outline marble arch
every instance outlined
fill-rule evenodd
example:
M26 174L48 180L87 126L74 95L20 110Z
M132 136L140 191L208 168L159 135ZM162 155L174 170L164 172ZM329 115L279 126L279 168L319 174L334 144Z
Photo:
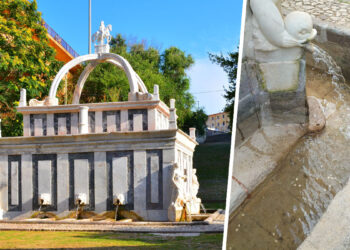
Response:
M108 62L113 64L124 71L126 73L129 83L130 89L130 93L134 94L138 92L144 93L148 93L147 89L143 82L133 69L127 60L121 56L113 53L105 53L101 54L90 54L78 57L69 62L63 66L56 76L52 83L49 94L49 99L55 99L56 97L57 91L59 84L68 71L72 68L84 62L90 62L85 69L81 75L76 86L73 100L73 104L78 104L83 87L85 82L89 75L96 66L100 63L104 62Z

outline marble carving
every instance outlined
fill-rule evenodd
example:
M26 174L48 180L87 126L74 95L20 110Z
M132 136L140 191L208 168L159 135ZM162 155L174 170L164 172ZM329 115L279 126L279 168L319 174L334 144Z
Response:
M183 206L187 203L185 187L186 187L186 178L177 163L176 162L173 166L172 183L173 188L172 186L171 204L168 209L168 217L170 221L180 221L182 213L185 207Z
M251 14L247 16L247 25L246 29L251 31L251 41L245 42L251 45L247 46L253 53L249 54L259 65L261 73L261 79L264 81L262 85L266 91L272 93L284 91L297 91L298 87L302 85L299 83L302 64L301 61L304 55L304 47L316 36L317 32L313 27L312 19L310 15L304 12L295 11L290 13L283 19L280 9L281 0L250 0L249 5Z
M0 150L6 153L0 154L0 219L26 218L41 205L46 205L45 210L64 217L71 211L76 211L77 205L84 206L84 210L101 213L112 208L115 199L127 209L137 214L145 220L158 221L179 221L185 213L189 219L192 215L200 213L200 200L197 196L199 185L192 163L193 153L196 145L195 130L191 128L191 136L177 128L177 118L175 104L175 99L171 99L169 108L159 97L159 86L154 84L153 93L149 93L145 85L126 59L119 55L109 52L108 43L111 38L111 25L106 26L101 22L100 29L93 35L96 43L95 53L81 56L73 59L62 67L52 82L48 96L43 101L32 99L27 107L26 91L22 89L18 110L23 116L23 137L13 138L0 138ZM95 103L80 104L79 99L86 80L98 63L108 62L123 70L128 79L130 89L127 102ZM88 62L76 85L72 104L59 105L56 95L59 84L70 69L84 62Z
M110 31L112 31L112 25L108 25L106 26L104 25L104 21L101 21L100 26L98 31L94 33L92 37L92 41L97 43L95 46L95 53L109 53L109 50L110 48L108 43L111 41L112 36L110 35ZM107 40L106 44L104 44L104 40L106 39Z
M310 15L304 12L295 11L288 14L284 20L279 9L280 0L250 0L250 6L253 13L254 19L258 27L256 34L257 47L262 50L272 50L280 48L297 47L302 47L307 42L311 40L316 36L317 32L313 27L312 19Z

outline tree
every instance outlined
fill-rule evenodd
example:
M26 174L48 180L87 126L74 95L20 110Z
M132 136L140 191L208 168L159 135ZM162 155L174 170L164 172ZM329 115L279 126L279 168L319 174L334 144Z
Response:
M224 54L217 55L211 54L209 52L209 57L212 62L217 64L221 66L226 73L227 73L229 82L229 87L226 89L225 87L225 92L224 96L226 100L226 105L224 109L225 112L229 112L231 118L233 118L234 110L235 95L236 87L237 66L238 64L238 52L231 52L226 56L222 55ZM232 120L230 124L230 130L232 125L232 124Z
M24 87L27 91L27 98L38 98L42 99L47 95L51 81L62 64L55 59L55 50L49 46L46 29L41 24L41 15L37 10L37 5L35 0L32 2L25 0L2 0L0 3L0 110L3 126L3 134L6 136L17 136L22 134L22 117L17 113L15 108L18 104L20 96L20 89Z
M187 114L184 120L184 124L182 128L185 132L189 133L189 128L193 128L192 127L196 128L196 135L197 133L200 137L201 136L205 134L206 126L206 122L208 118L207 114L205 113L203 108L200 108L195 111Z
M182 129L186 117L193 112L191 110L194 104L194 98L189 92L190 81L186 73L186 71L194 62L192 57L175 47L171 47L161 53L156 48L150 47L146 47L144 43L140 43L128 44L126 40L118 33L111 41L111 52L123 56L130 64L143 81L150 93L153 89L154 84L158 84L160 89L160 99L169 105L171 98L175 98L178 118L178 126ZM90 75L85 84L81 98L81 102L127 101L128 97L129 87L128 80L124 72L109 63L104 63L97 66L95 70Z

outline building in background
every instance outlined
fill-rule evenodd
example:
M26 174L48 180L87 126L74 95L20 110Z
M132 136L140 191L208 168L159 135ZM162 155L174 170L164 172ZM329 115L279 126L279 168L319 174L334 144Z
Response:
M49 42L49 46L55 49L56 52L55 59L64 63L65 64L77 57L79 57L79 55L61 36L56 33L56 31L43 20L42 19L42 24L46 29L48 33L47 38L48 36ZM67 81L69 81L71 86L72 82L73 76L81 66L77 64L77 66L69 70L68 74L67 72L67 77L64 78L65 82L65 86L63 90L58 92L57 94L59 97L64 98L64 103L67 104L68 98L67 93L68 89L68 85Z
M230 132L229 126L230 122L229 112L222 112L220 113L219 113L208 115L208 119L206 123L208 131L209 132L215 132L219 133L222 132L226 133Z
M43 21L43 25L46 29L48 33L49 43L50 46L56 50L56 54L55 58L59 61L66 63L78 56L80 55L63 39L63 38L56 33L54 29L49 26L45 21Z

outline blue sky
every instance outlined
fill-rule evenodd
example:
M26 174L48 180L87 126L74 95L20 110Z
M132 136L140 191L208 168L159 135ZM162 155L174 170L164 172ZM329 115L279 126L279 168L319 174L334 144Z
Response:
M225 102L223 96L223 86L227 86L227 77L220 67L209 62L208 53L226 53L237 49L239 42L242 6L242 0L222 0L218 1L208 0L179 0L175 1L167 0L136 0L132 1L110 0L92 0L92 34L98 29L100 21L104 20L105 24L112 24L112 35L120 33L126 37L138 41L146 40L148 44L162 50L172 46L178 47L194 57L196 63L188 72L191 79L191 92L199 103L199 106L203 106L208 114L219 112L223 109ZM88 54L88 0L63 0L57 1L37 0L38 8L46 22L81 55ZM209 94L201 92L215 91Z

